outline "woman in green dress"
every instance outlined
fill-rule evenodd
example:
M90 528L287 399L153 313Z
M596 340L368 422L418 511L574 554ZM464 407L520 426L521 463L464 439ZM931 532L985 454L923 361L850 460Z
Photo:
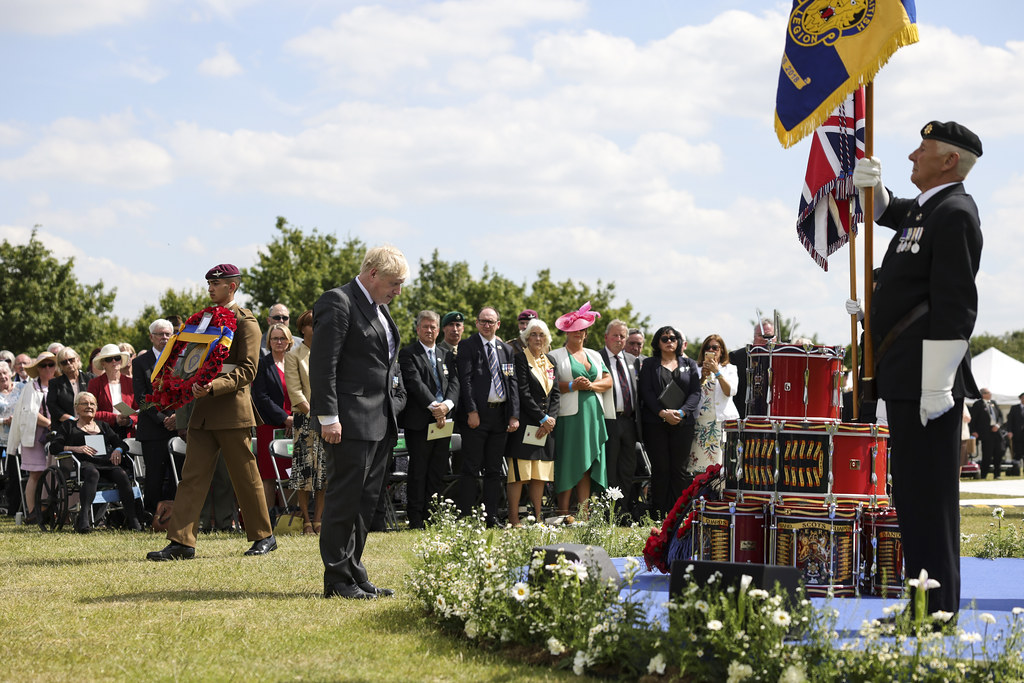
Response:
M561 316L556 322L556 327L566 333L566 346L551 352L561 395L558 422L555 429L555 483L559 513L568 523L574 520L569 516L569 503L574 488L582 512L590 495L593 484L603 488L607 486L605 463L605 443L607 439L605 419L615 419L614 400L611 391L612 379L598 352L583 346L589 328L600 314L590 310L589 302L578 310Z

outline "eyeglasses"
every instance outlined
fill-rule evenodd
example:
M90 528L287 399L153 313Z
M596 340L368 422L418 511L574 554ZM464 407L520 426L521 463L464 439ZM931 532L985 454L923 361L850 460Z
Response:
M271 336L270 341L275 342L286 342L289 340L285 337L272 337Z
M480 325L488 325L488 326L497 324L498 321L493 319L478 319L477 322Z
M76 357L71 357L60 361L60 364L66 366L71 364L78 360L80 360Z
M272 319L278 321L286 321L290 319L288 315L274 315L269 317Z
M665 335L667 336L662 336L658 339L662 343L673 343L678 342L678 338L674 336Z

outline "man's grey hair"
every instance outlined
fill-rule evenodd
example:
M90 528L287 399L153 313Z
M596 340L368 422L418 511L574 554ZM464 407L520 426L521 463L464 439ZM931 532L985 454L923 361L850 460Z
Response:
M420 324L423 319L428 319L440 323L440 315L432 310L421 310L417 315L415 321L415 326L418 328Z
M157 330L162 328L166 328L170 329L173 334L174 330L174 325L168 320L161 318L155 320L150 324L149 329L150 334L154 334Z

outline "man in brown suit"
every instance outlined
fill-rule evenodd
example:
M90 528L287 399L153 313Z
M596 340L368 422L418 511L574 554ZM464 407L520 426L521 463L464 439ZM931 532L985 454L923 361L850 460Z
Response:
M211 302L235 313L237 323L229 353L218 376L209 384L193 386L194 408L188 426L186 458L167 534L170 543L162 550L149 553L146 558L155 561L194 558L198 519L216 467L218 450L223 455L244 518L248 539L254 543L244 555L264 555L277 548L268 512L255 456L250 449L251 430L257 423L250 396L250 385L255 376L259 357L260 333L258 322L249 310L241 308L233 299L240 282L240 272L235 265L224 264L213 267L206 275Z

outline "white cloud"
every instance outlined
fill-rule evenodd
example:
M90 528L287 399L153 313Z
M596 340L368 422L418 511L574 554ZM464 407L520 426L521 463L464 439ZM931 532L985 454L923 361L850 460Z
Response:
M13 32L43 35L62 35L78 33L109 25L126 24L146 15L152 4L151 0L5 0L0 17L0 32Z
M16 145L25 138L23 131L12 125L0 123L0 146Z
M120 63L120 69L125 75L151 85L159 82L168 76L168 70L153 64L146 57L141 57L132 61L128 61Z
M228 78L242 73L243 69L231 53L225 43L219 43L216 48L216 53L214 56L204 60L198 65L198 71L202 74L208 76L222 78Z

